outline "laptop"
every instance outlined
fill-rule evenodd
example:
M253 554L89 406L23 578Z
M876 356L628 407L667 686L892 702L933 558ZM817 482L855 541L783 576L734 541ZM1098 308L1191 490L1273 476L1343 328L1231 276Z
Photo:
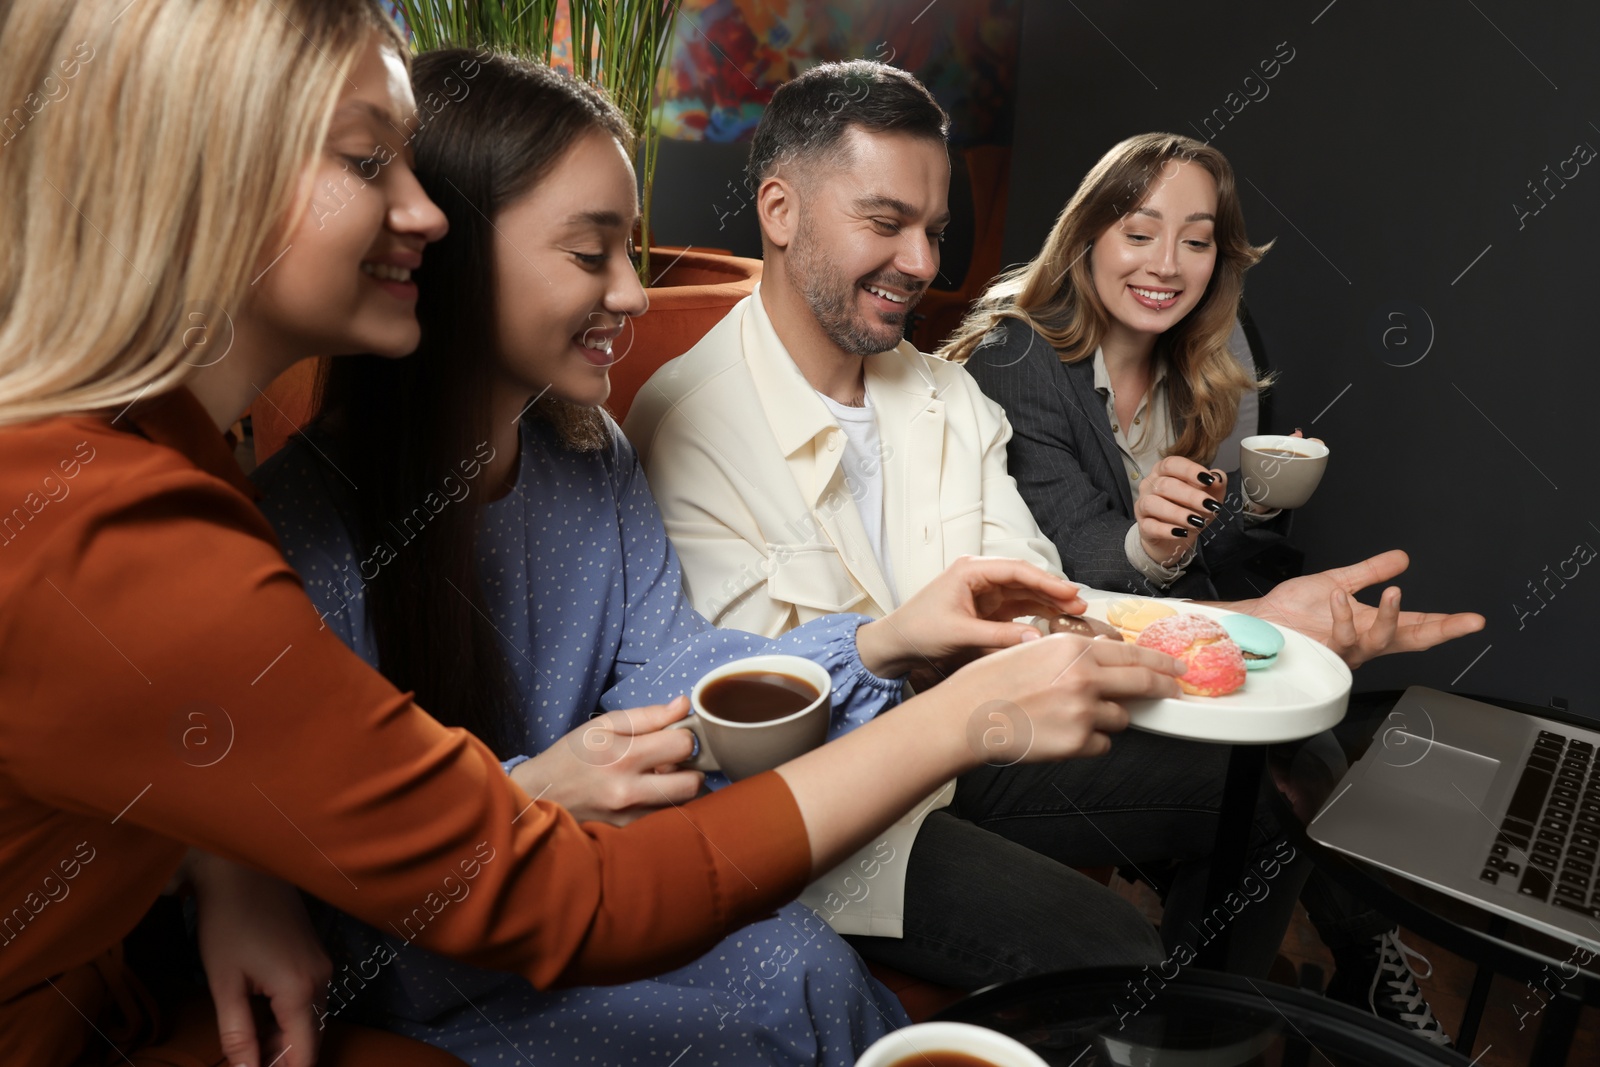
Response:
M1308 836L1323 845L1565 940L1600 948L1600 764L1600 732L1535 717L1425 687L1411 687L1393 709L1362 759L1347 773L1307 829Z

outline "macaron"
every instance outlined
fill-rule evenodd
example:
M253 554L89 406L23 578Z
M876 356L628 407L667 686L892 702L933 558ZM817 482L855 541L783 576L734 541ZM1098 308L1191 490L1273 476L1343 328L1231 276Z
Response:
M1147 626L1158 619L1178 615L1176 609L1159 601L1140 598L1123 598L1111 602L1106 606L1107 621L1119 630L1127 641L1134 642Z
M1220 624L1241 650L1248 670L1264 670L1274 665L1285 643L1282 633L1273 625L1253 616L1238 614L1230 614L1219 619Z

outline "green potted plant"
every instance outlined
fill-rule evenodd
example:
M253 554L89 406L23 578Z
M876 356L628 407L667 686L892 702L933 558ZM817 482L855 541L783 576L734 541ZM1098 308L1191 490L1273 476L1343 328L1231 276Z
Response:
M686 351L739 300L751 293L761 274L760 261L695 250L659 250L653 267L649 239L659 137L656 103L657 86L673 40L681 0L402 0L401 7L417 51L443 47L491 47L549 63L564 43L575 75L603 88L629 119L634 136L641 184L641 229L639 273L650 299L650 312L634 321L634 330L612 372L612 410L620 420L637 389L660 364ZM562 6L569 12L567 40L560 40Z
M655 87L674 35L681 0L567 0L569 37L559 42L561 0L402 0L402 9L418 52L443 47L491 47L551 63L558 44L565 43L574 74L604 89L628 119L637 149L638 170L642 180L641 208L643 232L648 234L659 136L654 116ZM651 284L648 242L641 249L640 274L642 283Z

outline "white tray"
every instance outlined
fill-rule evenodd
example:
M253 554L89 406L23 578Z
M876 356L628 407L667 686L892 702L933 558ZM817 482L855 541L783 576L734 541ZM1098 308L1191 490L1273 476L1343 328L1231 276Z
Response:
M1127 702L1132 727L1161 735L1220 743L1261 744L1297 740L1318 734L1343 720L1353 680L1349 667L1325 645L1274 622L1286 640L1277 662L1266 670L1248 671L1245 686L1223 697L1181 696L1177 698ZM1104 621L1106 605L1120 595L1083 590L1082 594L1088 602L1087 615ZM1190 602L1173 601L1169 604L1181 613L1219 618L1234 612Z

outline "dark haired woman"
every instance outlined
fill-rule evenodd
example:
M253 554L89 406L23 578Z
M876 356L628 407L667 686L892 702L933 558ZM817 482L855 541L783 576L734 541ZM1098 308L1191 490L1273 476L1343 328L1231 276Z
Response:
M941 355L963 362L986 393L1004 407L1015 434L1008 450L1009 469L1044 532L1055 542L1068 575L1095 587L1148 594L1216 598L1211 576L1278 537L1278 512L1257 510L1217 464L1233 470L1238 458L1219 454L1245 397L1263 385L1231 353L1228 340L1236 328L1243 274L1267 250L1248 244L1231 166L1217 149L1174 134L1145 134L1117 144L1093 167L1059 217L1037 258L995 281Z
M608 395L607 368L629 344L628 320L646 309L628 254L638 204L625 127L614 107L585 85L529 63L448 51L419 57L415 72L417 97L451 100L414 140L418 175L452 226L420 272L422 347L406 362L360 357L330 362L319 423L258 472L267 511L328 627L446 722L467 727L494 746L529 794L562 803L580 819L622 822L697 794L701 775L675 767L691 754L689 733L665 728L687 712L680 695L709 667L755 651L794 651L827 666L833 679L834 733L862 724L899 698L900 686L868 647L889 640L935 648L956 638L931 632L928 601L877 625L860 616L829 616L776 640L714 629L687 604L678 563L632 449L600 407ZM631 985L541 994L528 983L407 949L405 924L382 930L340 918L337 947L348 960L394 962L359 970L367 985L350 997L350 1011L479 1063L504 1062L507 1042L538 1063L785 1063L851 1064L864 1045L906 1017L842 941L811 912L791 904L772 919L744 928L683 970ZM1027 626L981 622L1000 645L1021 641ZM862 785L839 781L841 805ZM977 630L960 639L981 648Z

